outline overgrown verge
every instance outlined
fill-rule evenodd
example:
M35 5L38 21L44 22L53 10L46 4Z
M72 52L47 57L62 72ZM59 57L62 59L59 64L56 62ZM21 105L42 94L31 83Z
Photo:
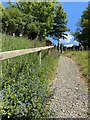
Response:
M54 70L56 65L58 62L58 53L53 54L52 55L52 51L54 53L54 50L52 50L51 55L49 55L48 56L47 51L43 51L42 54L42 63L41 68L38 64L37 59L37 53L29 54L6 60L5 59L2 63L2 91L1 89L0 94L2 97L2 102L0 103L2 116L2 120L6 120L8 119L15 120L19 119L23 120L27 119L44 118L48 118L50 114L49 105L46 107L48 103L50 94L49 81L50 76L52 76ZM37 43L32 41L27 41L27 42L21 38L14 38L14 41L13 38L12 37L4 35L3 38L4 41L5 38L5 45L3 41L3 51L15 49L19 49L28 48L30 44L32 48L35 44L37 47ZM8 48L7 46L8 44Z
M77 62L78 65L80 69L80 72L81 70L83 75L86 79L90 79L88 78L89 76L89 64L88 59L89 61L88 51L69 51L64 53L69 57L70 57Z

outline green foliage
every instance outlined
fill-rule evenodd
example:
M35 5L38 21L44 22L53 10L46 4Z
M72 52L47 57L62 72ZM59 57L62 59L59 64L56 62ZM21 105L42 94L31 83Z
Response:
M27 16L27 14L29 15L26 22L27 23L31 24L32 27L32 24L36 24L34 25L37 26L38 31L38 35L40 39L44 39L48 31L52 28L54 20L54 12L53 14L54 10L54 3L50 2L41 2L37 3L29 2L28 3L24 2L24 3L21 2L17 4L19 9ZM36 29L34 26L33 31L36 31ZM30 33L32 32L30 29Z
M62 5L60 4L56 6L55 12L55 16L54 21L53 30L51 31L51 35L57 37L57 38L61 38L64 37L65 33L64 35L65 31L68 31L68 29L66 25L68 21L66 19L67 16L65 11L64 10Z
M2 4L1 2L0 5L0 19L2 16L2 11L6 10L5 9L3 5Z
M19 9L12 5L12 6L7 7L4 11L3 14L2 18L3 28L5 32L11 34L12 36L12 33L17 33L17 31L20 32L23 28L24 24L25 24L22 19L23 17L23 15Z
M33 21L31 24L27 24L27 29L28 31L27 35L28 33L28 38L33 39L35 39L37 36L39 32L38 26L39 27L38 25L37 27L37 23L33 23Z
M38 78L38 71L34 70L36 69L32 62L28 62L29 57L27 56L26 58L26 56L22 59L18 58L11 60L3 62L3 79L2 83L3 87L3 91L2 89L3 94L2 94L4 98L2 104L3 104L2 111L3 119L4 117L4 115L9 117L13 117L13 120L16 117L23 117L27 116L31 118L35 118L46 117L45 105L46 105L48 95L47 84L45 78L43 79L44 78L40 75ZM6 64L7 66L7 67L5 66Z
M1 23L2 19L3 11L5 10L4 5L3 7L2 3L0 3L0 32L2 32L2 21Z
M2 109L1 108L2 118L3 120L8 119L13 119L11 120L20 119L24 120L27 119L44 118L48 118L50 113L49 107L46 107L49 99L50 90L49 85L49 79L51 75L52 75L55 68L56 64L58 60L58 56L56 56L56 53L51 55L47 55L47 51L43 51L42 54L42 66L40 67L38 66L37 59L37 53L29 54L14 58L2 61L2 74L3 72L2 79L2 91L0 91L0 92L2 95L2 102L0 105ZM23 38L24 39L18 38L20 37L12 37L4 35L2 36L3 40L3 51L15 49L27 48L32 47L34 46L35 42L38 44L37 41L30 41ZM15 48L14 46L15 44Z
M66 17L66 13L65 13L63 8L61 4L52 2L19 2L15 5L10 4L10 6L6 8L4 12L3 13L3 31L7 33L12 34L14 31L18 36L21 32L22 34L27 36L31 39L34 39L38 37L40 40L45 39L46 36L51 35L53 36L54 35L58 37L62 37L65 31L67 31L66 23L67 23Z
M78 26L77 30L74 35L75 35L76 39L77 39L81 42L84 43L85 46L87 44L90 48L90 5L87 5L89 6L85 9L87 10L84 10L81 16L80 22L78 22L77 26Z

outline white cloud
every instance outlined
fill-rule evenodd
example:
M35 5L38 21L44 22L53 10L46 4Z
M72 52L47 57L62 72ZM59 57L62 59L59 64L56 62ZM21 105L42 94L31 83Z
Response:
M68 39L64 39L68 42L69 42L74 38L69 32L65 33L67 34L66 38Z
M68 39L72 39L74 37L69 33L68 32L66 38Z

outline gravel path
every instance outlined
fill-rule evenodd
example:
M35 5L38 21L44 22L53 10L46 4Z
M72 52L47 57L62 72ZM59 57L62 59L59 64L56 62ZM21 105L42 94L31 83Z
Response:
M82 80L79 73L78 68L75 62L71 59L65 56L60 56L59 66L54 80L51 86L54 92L52 98L51 96L50 104L50 108L52 112L53 110L56 114L56 117L54 118L87 118L88 106L88 88L84 81L85 80Z

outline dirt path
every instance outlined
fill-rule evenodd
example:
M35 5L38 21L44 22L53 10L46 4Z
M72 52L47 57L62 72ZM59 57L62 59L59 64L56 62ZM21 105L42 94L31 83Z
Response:
M81 79L79 73L78 68L75 62L71 59L65 56L60 56L59 65L55 78L51 86L54 92L54 93L50 101L50 108L52 112L53 110L56 114L56 117L54 118L61 118L59 117L64 118L87 118L88 106L88 89L84 81L84 80Z

